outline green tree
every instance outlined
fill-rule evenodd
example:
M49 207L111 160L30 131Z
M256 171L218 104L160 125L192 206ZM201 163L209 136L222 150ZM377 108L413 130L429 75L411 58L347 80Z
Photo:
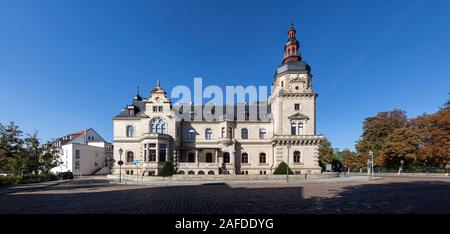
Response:
M4 172L17 174L17 173L21 174L23 161L21 157L24 155L23 148L23 144L24 142L22 138L21 139L23 132L19 128L14 122L10 122L7 126L0 124L0 171Z
M168 161L164 164L163 168L161 168L158 174L160 175L158 176L169 177L167 176L172 176L174 173L174 167L172 161Z
M336 158L332 147L330 142L325 138L324 140L320 141L319 145L318 152L319 165L323 168L325 168L326 164L331 164Z
M50 170L55 167L59 166L62 162L60 160L58 152L59 150L56 148L52 147L43 151L40 157L39 164L39 168L41 172L47 175L50 174Z
M441 109L448 109L446 110L450 109L450 97L442 107ZM450 96L450 93L449 94Z
M285 162L281 162L278 166L274 172L275 175L286 175L287 169L289 173L290 174L294 174L293 172L288 166Z

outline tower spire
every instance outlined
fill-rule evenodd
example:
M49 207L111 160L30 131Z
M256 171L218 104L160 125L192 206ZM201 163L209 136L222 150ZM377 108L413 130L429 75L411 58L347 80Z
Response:
M291 21L291 25L289 30L288 33L288 40L285 45L284 50L284 54L282 63L285 64L291 61L301 61L301 57L299 51L299 43L296 38L296 31L294 26L293 21Z
M160 80L157 80L157 82L156 87L160 88Z
M142 98L139 93L139 86L137 86L137 92L135 98L134 96L134 101L142 101Z

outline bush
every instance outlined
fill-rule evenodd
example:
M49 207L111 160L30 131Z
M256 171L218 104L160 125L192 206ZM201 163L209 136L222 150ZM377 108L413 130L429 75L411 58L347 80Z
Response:
M275 175L285 175L287 171L287 169L289 170L289 174L294 174L292 170L289 168L285 162L281 162L278 166L274 172Z
M15 185L20 181L20 178L17 176L7 175L9 176L0 176L0 187L10 186Z
M161 176L165 177L170 176L172 176L174 174L174 170L173 165L171 161L167 161L164 165L163 168L160 169L158 175Z

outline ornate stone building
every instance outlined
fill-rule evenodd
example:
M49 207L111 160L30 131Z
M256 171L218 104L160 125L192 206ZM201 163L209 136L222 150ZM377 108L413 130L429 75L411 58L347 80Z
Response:
M123 160L122 173L148 176L157 174L167 160L174 161L178 174L272 174L281 161L288 162L289 166L296 174L305 173L320 173L321 169L318 164L318 144L324 136L316 135L316 99L318 95L312 88L312 76L310 67L301 57L295 29L292 24L288 32L288 40L285 45L282 63L277 69L274 75L273 90L265 105L254 104L250 105L243 105L245 118L237 118L236 113L219 120L205 121L203 117L199 121L196 117L195 106L191 106L191 118L182 118L167 97L165 92L158 82L148 98L143 98L137 94L132 103L125 108L114 119L114 158L116 162ZM268 118L248 119L247 111L254 105L258 108L266 108ZM219 108L229 108L229 106L214 106L209 113L213 112ZM119 173L117 162L113 170L114 175ZM140 160L136 165L132 164L134 160ZM233 109L239 109L240 105L235 105ZM122 154L118 153L122 148Z

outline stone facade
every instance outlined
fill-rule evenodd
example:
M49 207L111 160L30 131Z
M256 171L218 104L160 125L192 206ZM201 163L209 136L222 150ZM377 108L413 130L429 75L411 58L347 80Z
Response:
M282 64L278 68L274 76L273 85L274 89L267 101L269 119L256 119L229 117L212 121L207 121L202 118L184 118L180 116L158 83L148 98L142 98L137 93L132 103L123 109L121 113L114 118L114 158L116 162L123 161L122 173L144 176L158 175L158 171L166 161L173 161L178 174L242 174L265 175L272 174L280 162L288 162L289 166L296 174L313 173L320 173L321 169L318 164L318 144L324 137L316 134L316 99L318 95L312 88L312 76L309 65L301 59L299 48L299 43L295 37L295 30L292 25L289 31ZM114 174L120 173L117 162L112 170ZM194 110L197 106L188 106ZM243 105L249 108L253 105Z

